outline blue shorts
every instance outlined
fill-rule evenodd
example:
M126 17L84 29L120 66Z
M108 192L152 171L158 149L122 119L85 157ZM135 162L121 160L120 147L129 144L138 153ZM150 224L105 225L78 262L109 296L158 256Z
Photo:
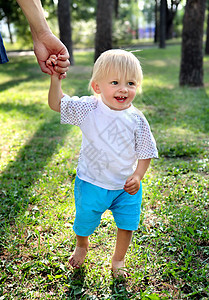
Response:
M140 218L140 214L142 198L142 184L140 184L140 188L136 195L132 195L128 194L124 189L118 190L108 190L97 186L82 180L76 177L74 191L76 211L76 215L73 228L76 234L80 236L88 236L92 234L100 223L101 217L104 212L108 209L112 211L114 219L118 228L126 230L137 230Z

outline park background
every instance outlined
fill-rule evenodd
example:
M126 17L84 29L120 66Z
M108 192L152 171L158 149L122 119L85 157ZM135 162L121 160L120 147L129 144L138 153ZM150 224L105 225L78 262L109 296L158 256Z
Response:
M8 23L8 15L12 35L9 42L5 33L5 43L10 62L0 66L0 72L1 173L0 200L0 299L205 299L209 299L208 276L209 247L208 192L209 69L209 57L207 53L208 29L208 1L91 1L43 1L46 16L51 28L57 36L62 35L57 13L67 11L67 15L70 31L65 42L71 54L71 66L67 77L63 82L63 91L69 94L81 96L89 93L88 84L95 56L106 48L120 48L133 51L142 64L144 79L141 95L137 95L134 104L144 113L150 124L159 149L159 159L153 161L143 181L144 187L144 196L141 219L139 229L134 234L133 241L128 252L126 264L130 274L125 283L113 279L110 270L111 253L114 247L116 228L110 212L105 213L99 227L91 238L90 249L84 267L75 271L70 268L68 261L76 242L72 227L75 212L73 194L73 187L81 139L81 133L77 127L60 125L59 115L48 108L47 97L50 79L48 75L42 73L31 50L32 42L27 22L14 0L0 1L1 29ZM100 20L109 29L104 32L98 30ZM142 29L155 28L148 31L152 37L143 35ZM168 30L168 19L172 15L172 30ZM181 82L181 72L185 73L187 82ZM190 76L194 69L197 76ZM68 30L65 22L64 33ZM68 9L62 9L67 4Z

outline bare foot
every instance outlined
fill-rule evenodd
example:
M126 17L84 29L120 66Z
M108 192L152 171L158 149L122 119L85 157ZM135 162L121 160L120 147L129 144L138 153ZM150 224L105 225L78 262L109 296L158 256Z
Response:
M88 251L86 248L81 248L83 247L76 246L75 250L74 251L69 260L70 265L74 268L80 268L80 267L84 262L86 255Z
M121 261L117 261L112 259L112 267L113 277L116 278L122 277L125 278L129 276L129 275L125 270L125 264L124 260Z

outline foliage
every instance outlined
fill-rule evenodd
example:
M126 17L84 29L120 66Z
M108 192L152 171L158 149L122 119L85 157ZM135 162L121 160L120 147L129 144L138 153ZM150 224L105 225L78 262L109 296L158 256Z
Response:
M15 42L14 41L11 31L11 24L16 22L19 21L18 8L19 8L16 1L15 0L11 0L5 1L0 0L0 20L4 20L8 27L9 34L11 43ZM4 32L3 35L4 37Z
M22 46L22 47L26 45L30 48L32 49L33 47L33 43L31 34L29 26L27 20L22 12L22 10L18 15L18 16L17 20L14 21L15 29L15 34L17 35L18 39Z
M4 18L8 18L12 21L14 21L15 17L15 11L17 10L18 6L16 1L15 0L11 0L3 1L5 0L0 0L0 20L2 20Z
M28 23L22 12L20 8L15 0L11 0L5 1L0 0L0 20L3 18L9 27L12 23L15 27L15 34L20 40L23 44L27 44L30 48L32 45L32 41L31 34L30 32Z
M145 17L145 18L149 24L150 23L155 22L155 9L156 1L154 0L152 0L148 2L146 1L144 2L143 13Z
M135 35L137 39L137 30L139 17L146 20L148 23L156 21L154 12L155 8L155 1L145 1L143 5L143 9L139 10L138 2L134 0L129 1L121 0L119 2L118 15L114 19L113 41L115 45L120 45L122 41L129 44ZM97 0L86 1L80 0L78 1L70 1L71 15L71 21L73 29L73 44L81 46L84 48L89 46L93 47L94 33L92 36L92 31L87 29L90 24L96 22L96 12ZM15 34L18 39L18 43L22 43L21 47L25 48L26 44L30 49L32 46L32 38L28 24L21 10L18 6L16 0L7 0L9 1L0 0L0 19L4 19L6 22L9 17L9 21L15 25ZM42 4L45 10L46 16L49 23L50 27L55 34L59 37L59 31L57 23L57 1L49 0L41 0ZM179 10L174 20L174 28L175 36L181 36L182 26L183 10ZM78 28L81 28L81 37L79 37ZM85 39L83 32L88 35ZM84 25L84 24L86 24L86 29ZM94 25L93 30L94 32Z
M94 42L96 29L96 24L95 20L83 21L85 20L81 20L79 21L73 22L72 27L73 25L72 31L73 37L72 35L74 47L78 48L87 47L92 47L94 46Z
M174 22L174 31L173 33L175 37L177 37L181 36L183 27L183 23L184 9L178 9L178 10L175 17Z
M71 1L72 18L75 20L82 20L87 21L91 19L95 19L96 13L96 5L97 1L95 0L86 1L80 0L76 0L78 1Z
M125 283L113 279L110 270L111 255L114 247L116 229L112 216L109 212L104 214L100 226L92 236L87 259L83 268L73 271L67 262L75 246L75 237L72 228L75 213L73 195L73 186L81 139L81 133L76 126L59 125L59 115L49 109L47 103L49 77L41 72L34 57L10 57L10 63L3 65L0 71L1 149L1 165L0 248L0 299L154 299L200 299L205 300L209 298L208 281L209 230L208 207L208 152L209 109L208 105L209 87L192 89L178 86L180 46L171 46L164 50L152 49L134 52L140 60L144 71L143 94L136 97L135 104L145 115L149 121L158 144L160 159L152 161L151 167L143 181L144 197L139 229L134 234L133 240L127 256L126 265L130 274ZM80 96L86 94L93 62L93 52L75 52L76 66L70 68L68 76L63 82L63 90L71 95L76 94ZM205 58L205 82L209 82L209 58Z
M121 20L115 20L113 28L113 43L115 47L120 45L121 43L126 45L130 44L131 40L132 40L131 27L129 22L128 21L124 22Z

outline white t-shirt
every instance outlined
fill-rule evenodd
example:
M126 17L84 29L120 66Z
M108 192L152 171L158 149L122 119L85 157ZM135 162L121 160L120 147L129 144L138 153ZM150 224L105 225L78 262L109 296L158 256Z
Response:
M137 159L157 158L158 154L155 141L147 121L143 114L132 105L127 109L121 111L113 110L104 104L101 99L98 99L93 96L75 97L70 97L66 95L61 99L61 124L70 124L79 126L82 132L82 142L80 154L78 162L77 172L77 176L81 179L106 189L113 190L123 189L126 179L135 171Z

